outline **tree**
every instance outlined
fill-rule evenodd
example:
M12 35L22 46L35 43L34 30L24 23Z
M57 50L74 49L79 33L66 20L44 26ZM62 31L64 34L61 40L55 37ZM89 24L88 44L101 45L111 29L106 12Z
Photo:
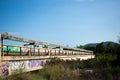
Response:
M84 49L84 46L80 45L81 46L77 46L77 48Z
M110 42L106 45L106 53L115 53L115 46L117 46L117 44L114 44Z
M44 45L43 48L48 48L48 46L46 45Z
M85 46L84 49L94 51L95 53L96 49L96 48L92 46Z
M118 41L119 43L117 47L116 48L117 60L119 65L120 65L119 61L120 63L120 34L119 32Z
M96 47L96 52L101 53L105 53L106 49L106 48L103 42L99 43Z

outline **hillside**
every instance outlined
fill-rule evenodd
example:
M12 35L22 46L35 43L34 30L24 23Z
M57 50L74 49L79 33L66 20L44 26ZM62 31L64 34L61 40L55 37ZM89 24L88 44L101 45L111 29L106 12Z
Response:
M98 46L96 45L100 43L89 43L84 45L85 47L88 46L95 47ZM110 43L114 45L118 44L118 43L111 41L107 41L103 42L104 44L105 45L109 44Z

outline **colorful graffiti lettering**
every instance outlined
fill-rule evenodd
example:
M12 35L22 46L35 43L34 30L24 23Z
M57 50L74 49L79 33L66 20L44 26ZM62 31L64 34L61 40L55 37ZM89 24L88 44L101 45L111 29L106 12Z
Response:
M43 66L43 60L30 60L32 61L28 61L28 66L31 67L36 67Z
M14 62L10 62L9 66L12 72L13 71L20 70L24 70L25 69L25 65L24 61L18 61Z
M6 63L2 65L2 71L3 75L8 75L9 73L9 65L10 64Z
M28 69L28 70L37 69L41 67L43 67L44 63L45 65L45 60L29 60L25 61L13 61L7 62L3 64L2 65L2 71L3 75L8 75L14 73L19 73L19 71L24 71Z

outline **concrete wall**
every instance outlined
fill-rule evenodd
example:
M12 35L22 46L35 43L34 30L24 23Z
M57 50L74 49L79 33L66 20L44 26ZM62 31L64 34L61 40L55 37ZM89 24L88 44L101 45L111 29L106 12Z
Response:
M7 56L9 57L6 56L2 57L1 67L2 66L1 68L2 70L1 69L2 75L6 76L9 75L16 73L22 72L26 72L36 70L43 68L43 67L48 59L51 58L57 57L58 58L65 60L73 60L71 59L78 60L76 59L85 60L90 59L96 57L93 55L69 55L65 56L48 56L50 57L44 56L42 59L42 56L36 56L38 57L32 56L30 57L32 58L29 58L30 56L23 57L21 56L16 57L18 56Z
M5 75L10 75L14 73L24 72L31 71L43 68L43 66L46 62L46 60L27 60L23 61L12 61L6 62L2 62L2 74Z

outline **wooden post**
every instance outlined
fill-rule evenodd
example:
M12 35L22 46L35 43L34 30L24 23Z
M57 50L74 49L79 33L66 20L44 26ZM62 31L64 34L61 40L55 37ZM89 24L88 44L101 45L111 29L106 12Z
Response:
M0 36L0 48L1 46L0 53L0 76L2 76L2 62L1 58L2 54L1 56L2 52L1 54L2 48L2 44L1 33Z

